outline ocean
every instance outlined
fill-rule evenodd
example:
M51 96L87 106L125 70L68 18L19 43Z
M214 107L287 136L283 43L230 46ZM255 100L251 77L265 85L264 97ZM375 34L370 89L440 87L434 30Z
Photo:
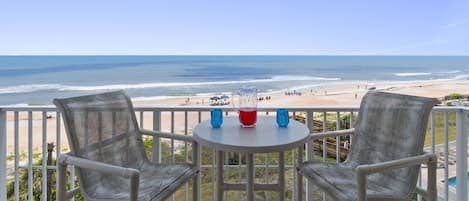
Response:
M242 85L253 85L257 87L260 93L268 94L288 90L297 90L310 87L319 89L325 85L340 84L366 84L371 85L381 82L407 82L433 80L446 80L465 79L469 78L469 56L0 56L0 105L51 105L52 98L61 97L67 97L123 89L135 100L152 100L163 99L180 96L210 96L224 94L229 94Z

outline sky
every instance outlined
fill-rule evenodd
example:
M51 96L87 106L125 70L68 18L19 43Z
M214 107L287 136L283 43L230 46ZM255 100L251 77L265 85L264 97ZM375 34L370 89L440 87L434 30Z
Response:
M0 0L0 55L469 55L469 0L310 0L306 1L246 0L227 1L221 0L208 1L202 0L181 1L177 0L126 0L79 0L75 1L53 0L28 1Z

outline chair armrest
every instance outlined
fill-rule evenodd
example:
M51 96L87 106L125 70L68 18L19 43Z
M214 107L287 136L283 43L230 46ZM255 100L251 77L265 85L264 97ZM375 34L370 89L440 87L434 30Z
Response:
M409 167L409 166L422 164L430 162L433 160L436 160L436 155L432 153L428 153L421 155L417 156L404 158L395 160L372 164L359 165L356 169L357 172L361 172L363 174L367 175L387 170L399 169L400 168Z
M424 164L429 164L429 168L428 172L429 176L434 177L436 182L436 162L437 158L435 154L431 153L426 153L422 155L395 160L378 163L374 164L370 164L360 165L355 168L357 175L356 177L358 186L358 200L366 200L366 177L367 175L379 172L407 167L415 165ZM432 192L427 192L424 197L428 198L433 199L432 196L434 196L433 191L436 190L436 186L432 186L429 190Z
M318 133L320 134L311 134L310 136L311 138L309 139L313 140L326 138L333 137L349 135L352 135L354 131L354 129L347 129L345 130L333 131Z
M72 156L68 154L62 154L59 158L58 162L61 164L66 165L73 165L79 167L79 168L88 169L99 172L107 174L110 174L122 176L128 178L130 178L136 175L138 176L141 173L137 170L132 168L126 168L95 161L90 160Z
M62 154L58 160L59 170L59 174L57 192L57 196L60 201L69 199L71 193L66 192L65 186L66 174L66 169L67 165L73 165L79 168L87 169L99 172L105 174L109 174L122 176L130 179L130 201L137 201L138 195L138 191L140 172L136 169L117 166L104 163L81 158L75 157L68 154Z
M191 136L182 135L178 134L167 133L158 131L154 131L142 129L138 130L144 135L148 135L152 136L157 137L169 138L178 140L191 142L195 142L194 138Z

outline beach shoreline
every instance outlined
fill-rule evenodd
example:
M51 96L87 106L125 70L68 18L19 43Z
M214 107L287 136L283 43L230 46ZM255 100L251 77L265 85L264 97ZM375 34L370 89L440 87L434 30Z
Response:
M469 80L451 80L447 81L430 81L408 82L384 82L371 85L369 84L349 84L325 86L318 88L317 87L292 90L288 89L282 92L270 93L270 100L259 101L258 107L288 107L292 106L297 107L324 106L359 106L362 97L373 87L377 90L395 93L431 97L441 99L445 96L454 93L469 94ZM210 107L209 97L191 96L185 97L156 100L134 100L134 107L169 107L173 106L202 107ZM175 133L185 134L184 113L176 112L172 118L170 113L164 112L161 118L161 130L170 132L173 129ZM32 145L35 149L41 150L43 140L42 113L33 112ZM19 112L19 121L18 144L20 152L28 149L28 112ZM7 112L7 150L10 154L14 152L14 112ZM52 142L56 143L56 125L55 112L48 113L51 117L47 119L47 126L46 130L47 134L46 142ZM198 122L198 114L195 112L189 112L187 125L189 132ZM149 111L144 114L144 129L152 129L152 115ZM62 121L61 123L62 127L60 140L63 148L68 144ZM202 113L202 119L209 119L208 114ZM296 95L285 95L286 92L292 92L294 91ZM171 126L171 120L173 118L175 123L172 129ZM232 105L226 105L224 106L213 106L216 107L232 107ZM137 114L137 119L141 118Z
M289 89L268 93L259 93L259 96L271 96L270 100L258 101L259 107L292 106L333 106L344 105L351 106L359 104L364 94L372 88L375 90L411 95L431 97L442 99L447 95L454 93L469 94L469 80L466 79L462 80L415 81L415 82L410 81L402 82L396 81L373 83L362 82L361 84L353 84L349 83L315 87L306 87L299 89ZM148 101L142 100L133 100L134 105L137 107L168 106L210 106L209 96L183 96L179 97ZM296 92L298 95L285 95L286 92ZM355 93L358 96L355 98Z

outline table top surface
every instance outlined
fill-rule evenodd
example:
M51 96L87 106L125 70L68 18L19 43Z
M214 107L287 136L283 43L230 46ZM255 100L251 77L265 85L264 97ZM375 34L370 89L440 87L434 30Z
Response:
M225 151L251 153L259 153L280 152L293 149L306 143L309 138L310 131L305 125L297 121L290 119L289 127L283 128L278 126L275 117L263 116L258 116L256 126L251 128L245 128L241 127L237 116L232 116L228 117L224 117L222 126L219 128L212 128L209 120L202 122L195 127L193 132L195 140L201 144L218 150Z

